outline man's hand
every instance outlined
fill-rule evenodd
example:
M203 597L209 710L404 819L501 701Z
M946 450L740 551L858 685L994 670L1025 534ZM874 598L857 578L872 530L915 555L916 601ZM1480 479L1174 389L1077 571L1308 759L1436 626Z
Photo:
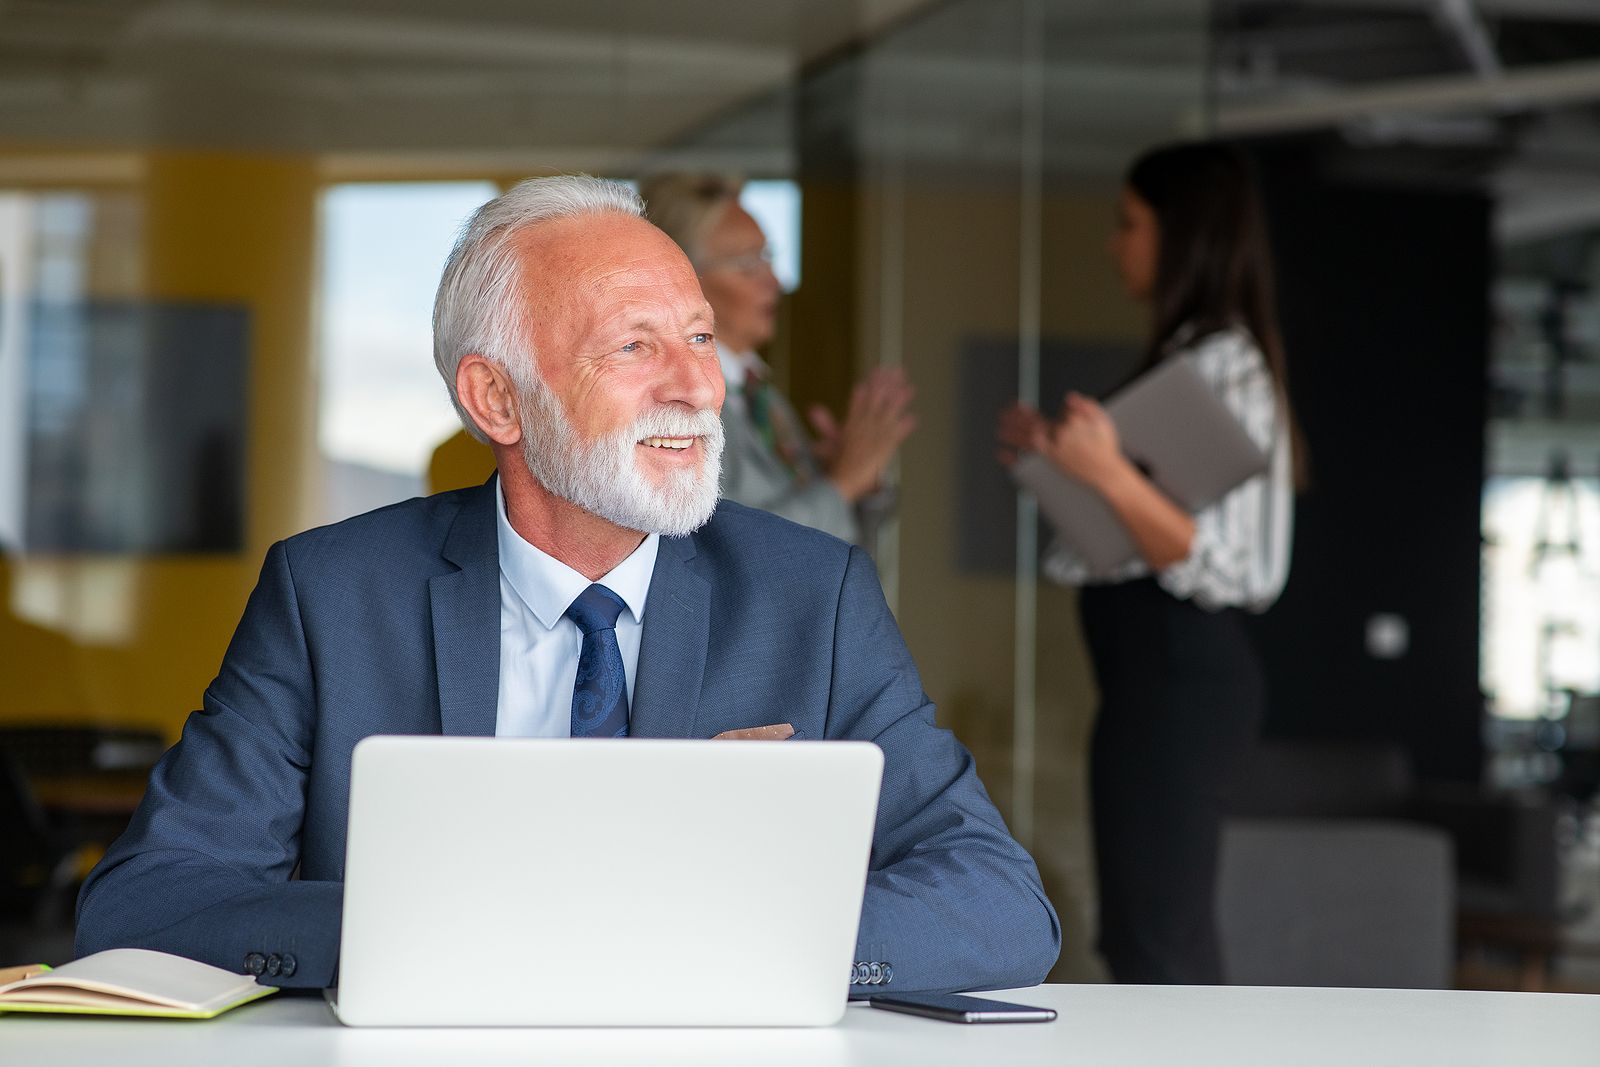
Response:
M879 368L854 387L847 416L841 426L823 406L816 405L808 412L817 436L815 451L830 478L846 500L853 503L875 491L880 486L883 472L899 447L915 427L916 419L909 409L915 392L899 368Z

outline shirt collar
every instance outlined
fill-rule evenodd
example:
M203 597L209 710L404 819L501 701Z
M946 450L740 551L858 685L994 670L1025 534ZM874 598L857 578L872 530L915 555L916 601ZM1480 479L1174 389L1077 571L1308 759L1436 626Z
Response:
M588 578L523 539L509 524L501 485L498 477L495 481L497 535L500 571L529 610L546 629L553 629L571 604L591 583ZM599 580L623 600L635 624L641 623L659 546L659 535L651 532L633 552Z
M768 374L769 368L753 351L735 352L718 342L717 351L728 392L736 394L743 389L749 371L753 369L764 376Z

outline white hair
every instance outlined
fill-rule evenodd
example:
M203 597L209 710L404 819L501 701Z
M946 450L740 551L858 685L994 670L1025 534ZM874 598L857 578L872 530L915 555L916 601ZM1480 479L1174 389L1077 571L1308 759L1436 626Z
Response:
M460 403L455 378L460 361L469 354L479 354L505 369L519 389L526 392L538 378L530 345L525 311L528 299L513 241L519 231L545 221L589 215L619 214L643 217L640 196L627 186L581 174L527 179L479 208L465 224L443 269L433 311L434 358L464 428L481 443L489 441Z
M646 207L649 220L675 241L699 271L705 257L705 243L710 233L724 216L730 207L738 205L743 182L738 176L728 174L661 173L642 178L639 190Z

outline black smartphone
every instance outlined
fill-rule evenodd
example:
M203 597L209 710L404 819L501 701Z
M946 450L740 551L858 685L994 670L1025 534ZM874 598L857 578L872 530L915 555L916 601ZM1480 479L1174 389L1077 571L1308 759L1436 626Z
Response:
M1058 1013L1051 1009L956 994L936 995L907 995L875 995L869 999L871 1007L960 1023L1050 1022L1056 1019Z

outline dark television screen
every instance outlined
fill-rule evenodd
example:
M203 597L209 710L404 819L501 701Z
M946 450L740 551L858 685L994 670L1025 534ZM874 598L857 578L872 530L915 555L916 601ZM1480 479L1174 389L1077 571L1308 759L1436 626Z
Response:
M30 308L28 338L25 543L30 552L233 552L242 548L247 400L248 312L239 306L131 301L37 302Z

